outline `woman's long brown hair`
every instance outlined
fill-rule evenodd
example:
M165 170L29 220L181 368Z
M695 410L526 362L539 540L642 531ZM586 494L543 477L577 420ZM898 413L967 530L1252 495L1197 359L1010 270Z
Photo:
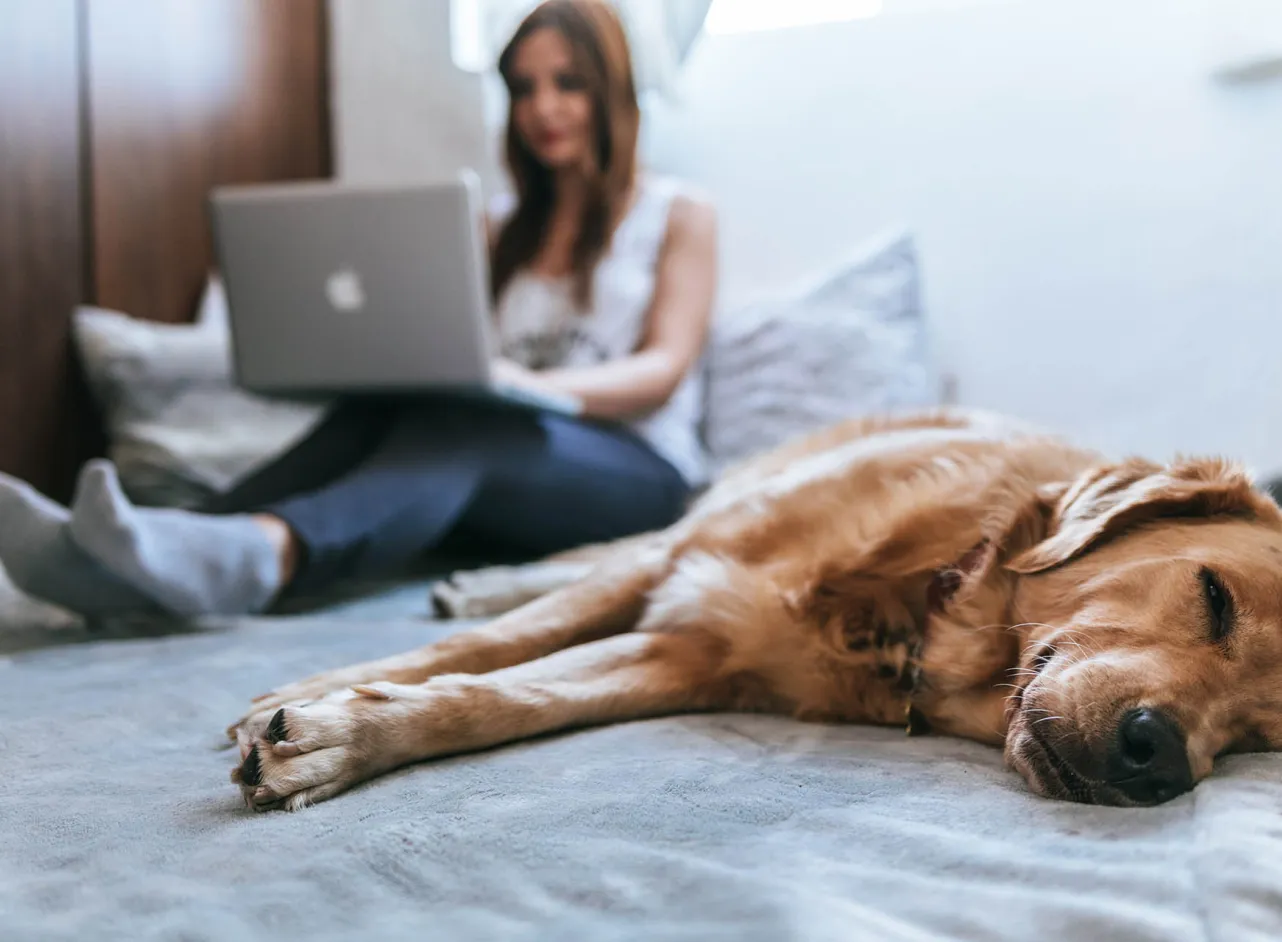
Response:
M499 58L499 70L514 106L512 66L516 50L524 39L539 29L552 28L563 36L571 48L575 65L593 102L592 130L594 146L586 167L587 196L571 257L575 302L583 309L590 305L594 268L608 250L613 233L627 206L636 176L636 157L640 117L630 53L623 25L613 8L603 0L545 0L521 24ZM515 186L517 206L498 233L491 260L491 293L496 302L518 270L533 261L542 246L555 202L553 174L539 162L520 139L510 107L505 146L506 161Z

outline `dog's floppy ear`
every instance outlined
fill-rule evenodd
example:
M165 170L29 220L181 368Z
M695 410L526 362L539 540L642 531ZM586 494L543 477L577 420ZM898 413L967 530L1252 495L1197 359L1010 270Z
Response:
M1138 459L1091 469L1070 484L1049 486L1042 495L1050 509L1048 537L1008 562L1006 568L1024 574L1039 572L1069 561L1129 527L1163 517L1205 517L1232 515L1266 520L1282 527L1282 513L1273 501L1255 489L1248 475L1240 466L1220 459L1182 460L1166 467Z

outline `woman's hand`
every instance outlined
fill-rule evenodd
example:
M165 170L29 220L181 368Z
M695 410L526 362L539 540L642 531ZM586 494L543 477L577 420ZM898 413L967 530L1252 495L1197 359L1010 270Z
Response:
M546 400L555 400L558 408L568 414L577 415L583 414L583 402L579 397L557 386L548 376L529 369L513 361L503 358L496 358L492 363L492 381L501 388L506 388L516 393L535 394Z
M525 367L514 361L504 358L496 358L492 364L492 378L496 384L530 392L545 393L557 392L545 380L541 379L538 373Z

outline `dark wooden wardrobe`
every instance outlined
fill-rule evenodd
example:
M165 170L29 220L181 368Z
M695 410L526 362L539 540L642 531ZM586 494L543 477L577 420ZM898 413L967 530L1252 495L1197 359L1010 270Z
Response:
M0 470L31 481L47 492L65 498L79 464L103 448L102 435L74 361L69 320L76 303L94 303L146 319L177 321L192 316L212 260L205 201L208 188L219 183L326 177L331 173L326 0L0 0Z

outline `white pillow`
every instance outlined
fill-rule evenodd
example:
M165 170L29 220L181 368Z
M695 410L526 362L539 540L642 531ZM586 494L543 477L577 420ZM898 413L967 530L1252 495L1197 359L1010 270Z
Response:
M192 324L166 324L135 319L116 311L90 306L76 308L72 332L93 393L105 420L109 439L109 455L120 469L122 484L139 503L185 506L224 490L305 435L323 415L324 406L263 398L238 389L233 381L225 296L219 279L211 278L201 302L199 318Z
M932 360L920 298L918 264L912 235L894 232L858 248L847 261L814 280L799 283L786 293L724 314L715 319L708 347L706 401L703 433L714 475L731 464L768 450L800 434L854 416L880 411L940 404L944 393L941 376Z

